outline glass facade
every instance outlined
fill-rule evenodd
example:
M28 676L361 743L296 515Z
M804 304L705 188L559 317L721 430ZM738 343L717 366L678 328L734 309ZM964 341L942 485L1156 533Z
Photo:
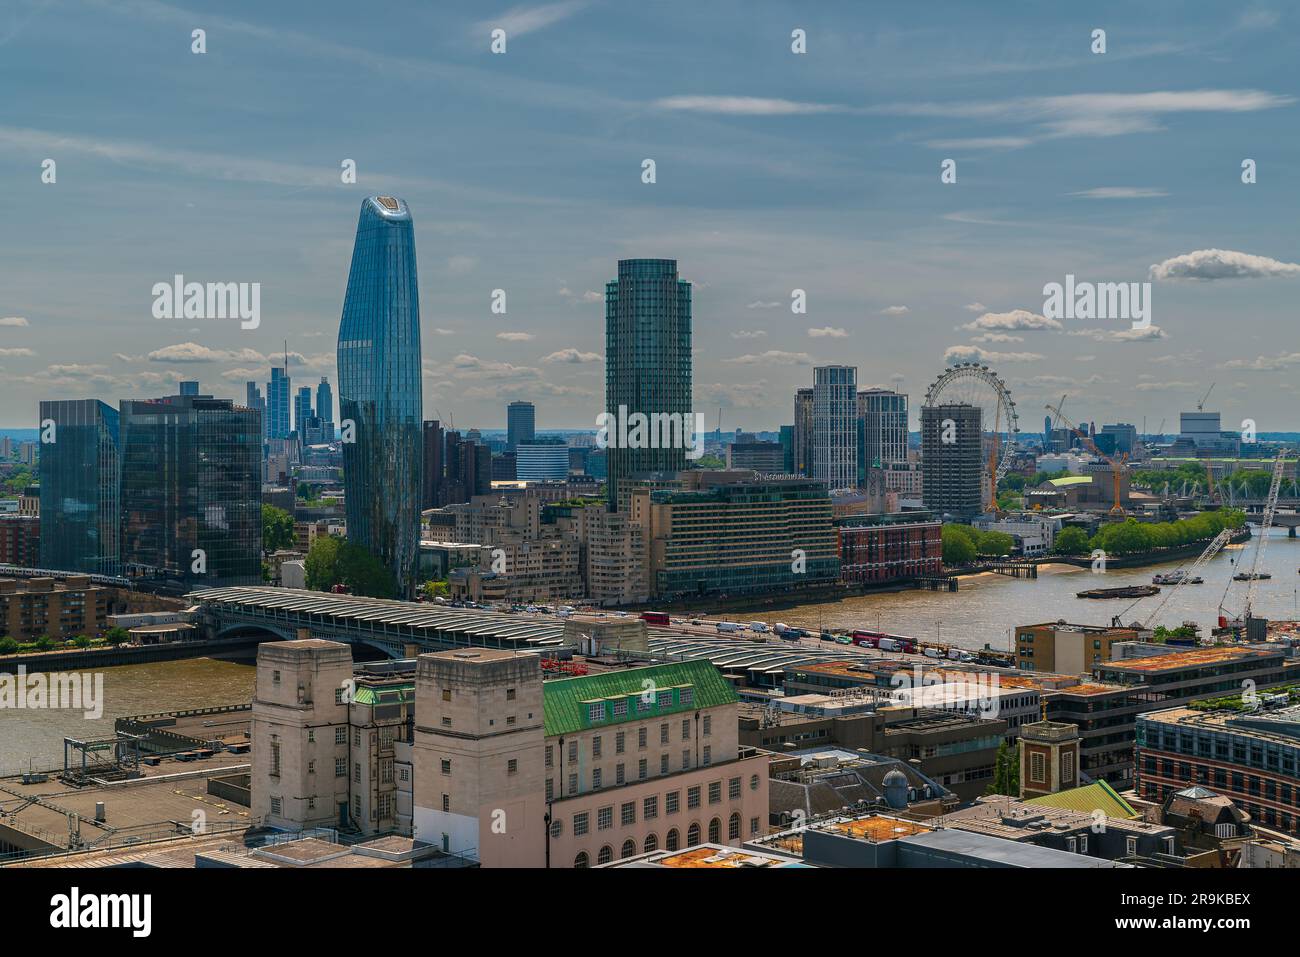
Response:
M268 384L266 400L267 406L266 434L268 438L288 438L291 431L290 408L290 389L291 381L285 369L273 367L271 380Z
M362 203L339 332L338 351L340 423L347 434L349 420L354 424L353 441L343 442L347 539L364 547L392 571L399 597L411 597L416 579L422 482L422 423L421 356L416 255L411 215L404 201L390 197L370 197Z
M812 427L813 431L813 477L827 486L832 491L857 487L858 469L858 420L857 413L856 368L847 366L828 366L814 368Z
M153 400L121 402L122 468L121 474L123 571L127 576L170 580L185 588L260 584L262 544L261 495L261 418L259 412L234 405L231 400L207 397L176 396Z
M618 278L606 284L606 412L613 417L625 406L627 414L679 414L683 422L692 422L692 284L678 278L677 261L662 259L631 259L618 262ZM639 472L678 471L686 469L686 448L618 448L611 443L607 458L609 509L617 508L619 481Z
M119 412L99 400L42 401L39 406L41 422L54 422L53 441L41 444L39 467L41 509L40 566L44 568L116 576L120 571L119 504L120 458Z
M532 402L516 401L509 404L507 411L507 445L510 450L514 450L521 442L531 442L535 437L535 408Z

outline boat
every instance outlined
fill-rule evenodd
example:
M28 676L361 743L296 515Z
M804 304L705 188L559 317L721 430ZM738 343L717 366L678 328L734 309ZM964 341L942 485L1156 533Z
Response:
M1271 573L1261 572L1259 573L1239 573L1233 576L1234 581L1268 580L1272 578Z
M1138 586L1127 586L1112 588L1091 589L1078 592L1076 597L1094 599L1137 598L1153 595L1160 592L1160 588L1153 585L1142 585Z
M1160 573L1153 576L1152 583L1156 585L1177 585L1181 583L1194 584L1201 584L1204 580L1199 576L1189 576L1187 572L1182 568L1170 573Z

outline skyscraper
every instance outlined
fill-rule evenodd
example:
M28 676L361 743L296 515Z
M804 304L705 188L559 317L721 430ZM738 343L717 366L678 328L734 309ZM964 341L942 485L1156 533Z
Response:
M662 259L632 259L619 261L617 279L606 284L606 413L611 416L677 414L683 424L692 422L692 330L691 283L678 278L677 261ZM639 472L685 470L690 436L684 436L683 441L666 448L624 448L612 443L609 448L607 490L610 511L617 509L620 482Z
M982 512L984 478L982 444L982 413L979 407L961 403L922 407L923 504L938 516L947 514L960 519L968 519Z
M184 395L198 395L200 390L200 382L195 380L186 380L179 383L179 394Z
M858 445L856 367L847 366L826 366L814 368L813 409L813 477L826 484L828 490L856 488L858 475Z
M509 450L515 450L521 442L531 442L535 437L535 407L532 402L520 401L515 401L508 404L507 415L507 445Z
M419 538L422 483L422 433L421 355L416 255L411 214L403 200L381 195L362 202L338 339L340 421L355 424L354 441L344 443L347 538L366 549L393 572L398 597L410 597L414 590Z
M261 583L262 526L261 513L261 440L257 413L224 399L178 395L154 400L124 400L121 404L121 555L126 574L174 581L182 587L245 585Z
M323 376L317 388L316 395L316 415L321 421L321 428L327 442L334 441L334 404L332 390L327 377Z
M423 422L422 441L423 458L421 508L426 509L441 507L444 503L443 451L444 433L439 420L428 420Z
M292 429L290 413L290 379L286 368L272 367L271 380L268 384L266 398L267 412L266 437L274 439L288 438Z
M40 567L51 569L110 575L120 574L120 436L118 411L98 400L40 401L39 410L44 432L46 422L53 422L52 441L42 443L39 461L40 497Z
M309 422L313 418L312 405L312 389L308 386L302 386L297 391L294 401L294 426L300 438L306 441L306 435Z
M793 470L796 474L812 477L813 466L813 388L803 388L796 391L795 399L795 420L793 426L794 457Z
M867 468L887 468L907 463L908 423L908 396L886 389L869 389L858 393L858 411L860 436L859 476L860 484L865 481Z

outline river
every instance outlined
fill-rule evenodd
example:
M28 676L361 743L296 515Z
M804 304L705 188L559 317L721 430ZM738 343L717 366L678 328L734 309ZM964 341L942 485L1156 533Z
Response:
M1038 579L1015 579L988 572L962 577L957 593L922 591L885 592L784 608L729 609L719 616L735 621L763 620L814 630L846 631L855 628L876 629L978 650L987 643L1000 650L1008 649L1013 627L1062 619L1072 623L1104 625L1132 604L1132 600L1096 600L1076 598L1076 592L1091 588L1150 584L1153 574L1191 564L1192 560L1128 569L1109 569L1103 574L1062 564L1041 565ZM1239 561L1247 569L1253 558L1256 538L1244 544L1223 549L1201 573L1205 584L1184 586L1151 625L1177 626L1185 620L1197 621L1206 636L1217 623L1218 607ZM1272 529L1260 568L1274 576L1258 583L1255 612L1269 619L1296 619L1300 584L1300 539L1288 539L1285 529ZM1170 589L1164 585L1160 594L1145 599L1124 616L1125 623L1149 614ZM1233 582L1225 605L1231 617L1240 613L1248 583Z

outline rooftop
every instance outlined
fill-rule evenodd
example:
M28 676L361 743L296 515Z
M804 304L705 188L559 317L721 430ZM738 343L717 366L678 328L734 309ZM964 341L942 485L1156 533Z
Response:
M1282 652L1269 652L1247 648L1222 646L1218 647L1196 648L1175 653L1103 663L1100 667L1107 670L1144 673L1173 671L1246 660L1270 658L1280 656Z
M545 735L550 736L573 733L591 728L674 713L716 707L739 702L735 691L712 663L696 660L597 673L585 676L547 681L543 686ZM591 709L602 704L604 719L591 720ZM620 714L620 702L625 706Z

